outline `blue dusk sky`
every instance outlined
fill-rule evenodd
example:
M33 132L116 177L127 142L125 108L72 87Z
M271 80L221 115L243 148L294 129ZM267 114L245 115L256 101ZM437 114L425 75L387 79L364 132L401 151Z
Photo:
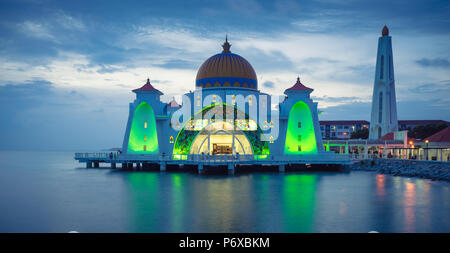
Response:
M88 1L16 0L0 0L0 149L38 149L89 150L121 146L128 114L129 104L135 97L131 90L143 85L148 76L153 85L164 93L163 100L168 102L174 95L180 102L180 95L194 89L196 71L204 60L220 51L226 33L232 45L231 51L245 57L253 66L257 74L260 90L272 94L280 94L294 83L298 74L304 84L314 89L312 95L323 112L319 119L325 120L344 119L370 119L370 112L377 44L383 25L388 25L393 43L396 86L399 119L450 119L450 2L426 0L378 1L327 0L305 1L284 0L274 1L239 0L203 1L138 1L92 0Z

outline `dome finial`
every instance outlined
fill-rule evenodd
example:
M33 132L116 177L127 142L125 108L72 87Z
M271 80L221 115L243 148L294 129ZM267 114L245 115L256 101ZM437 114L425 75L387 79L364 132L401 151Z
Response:
M300 77L298 75L297 79L297 83L300 83Z
M150 84L150 80L151 79L147 78L147 83L145 84Z
M382 36L388 36L389 34L389 30L387 26L385 25L382 30Z
M232 44L228 43L227 34L226 35L226 40L224 44L222 45L223 49L222 53L231 53L230 49L231 45Z

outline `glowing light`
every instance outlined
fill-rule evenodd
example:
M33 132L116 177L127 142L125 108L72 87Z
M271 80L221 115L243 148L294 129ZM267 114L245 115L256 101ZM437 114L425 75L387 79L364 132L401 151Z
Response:
M425 143L429 143L429 140L425 140Z
M129 139L127 152L133 154L140 154L144 153L146 154L159 153L156 124L154 112L151 106L143 101L136 109L134 113Z
M317 146L314 128L311 111L306 103L302 101L298 101L292 108L289 114L288 124L287 129L285 147L285 154L306 154L317 153Z

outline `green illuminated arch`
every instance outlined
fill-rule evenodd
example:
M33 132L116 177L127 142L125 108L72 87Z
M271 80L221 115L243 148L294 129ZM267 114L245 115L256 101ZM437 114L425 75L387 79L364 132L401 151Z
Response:
M184 159L185 155L189 154L192 144L195 139L200 131L191 130L189 131L183 126L179 132L176 139L173 150L173 154L175 159ZM243 131L243 132L250 143L255 159L262 159L266 158L269 153L268 141L262 141L260 137L262 133L262 131L259 126L258 126L256 131ZM205 107L199 112L195 115L201 114L201 116L193 116L190 120L198 117L203 118L206 113L215 108L223 108L224 121L226 118L226 107L230 106L225 103L221 104L216 103L209 106ZM249 118L248 114L244 113L240 111L234 106L234 119L238 118L236 115L240 113L244 114L247 119Z
M317 147L315 134L313 121L311 112L309 106L304 102L299 100L292 108L289 114L288 124L287 129L285 147L285 154L313 154L317 153Z
M129 137L128 146L127 152L131 154L156 154L159 152L156 124L155 116L154 112L152 108L148 103L142 102L136 109L134 113Z

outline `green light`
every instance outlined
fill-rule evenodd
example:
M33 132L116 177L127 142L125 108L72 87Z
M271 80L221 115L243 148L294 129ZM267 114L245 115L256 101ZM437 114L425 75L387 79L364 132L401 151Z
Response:
M173 152L173 159L179 160L183 160L187 159L187 154L189 154L191 146L197 135L200 131L196 130L191 130L187 131L184 125L179 132L176 138L174 147ZM253 154L256 155L254 159L266 159L270 153L267 141L262 141L260 137L262 132L261 128L258 125L256 131L243 131L243 129L240 129L245 135L251 145ZM204 118L205 114L212 109L216 107L223 107L225 110L225 107L230 106L225 103L215 103L203 108L201 111L196 113L197 116L191 117L190 121L196 118ZM248 114L240 111L234 106L234 115L237 115L237 113L241 113L246 117L244 118L249 118ZM224 109L224 119L226 122L226 112ZM236 116L233 118L237 118Z
M283 207L284 215L283 219L285 232L311 232L313 229L315 209L315 198L317 187L317 176L315 175L303 174L305 175L287 175L284 177L283 194Z
M311 111L306 103L302 101L298 101L292 108L289 114L289 117L287 129L285 147L285 154L313 154L317 153L317 147L314 128Z
M158 145L157 133L156 126L155 115L153 110L151 106L143 101L136 109L133 118L129 139L127 152L133 154L157 154L159 150Z

